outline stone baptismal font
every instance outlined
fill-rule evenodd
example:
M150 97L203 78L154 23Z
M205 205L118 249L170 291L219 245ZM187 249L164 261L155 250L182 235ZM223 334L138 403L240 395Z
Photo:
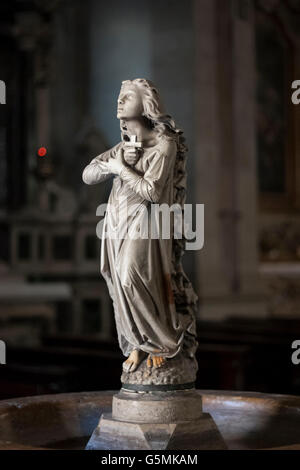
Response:
M112 299L120 348L125 358L121 371L121 391L104 390L96 392L64 393L0 400L0 449L20 450L63 449L96 449L119 450L140 449L151 450L273 449L300 450L300 400L299 396L276 395L248 392L196 390L195 383L198 365L195 356L197 345L195 323L197 296L182 267L181 262L188 236L180 238L180 218L168 218L167 211L157 214L153 208L177 206L176 214L187 212L185 204L186 184L186 151L183 135L170 116L164 112L157 90L149 81L140 79L123 82L118 102L118 115L121 125L121 142L110 150L96 157L84 171L83 178L87 184L96 184L114 176L112 189L106 210L99 210L106 217L97 224L97 233L101 240L101 272L105 279ZM169 222L170 232L164 233L164 222Z
M103 414L88 444L86 449L202 449L211 447L210 443L214 441L214 448L225 448L224 442L211 416L203 412L201 394L194 389L198 366L195 357L197 346L195 317L198 298L182 266L182 258L185 247L184 233L178 236L178 230L183 227L176 221L182 220L186 195L186 150L183 134L170 115L165 113L158 91L150 81L143 79L123 81L118 99L117 116L120 121L121 141L112 148L93 159L83 172L83 181L91 186L114 176L113 185L106 209L101 232L101 273L106 281L113 303L119 346L125 358L121 377L122 389L113 397L112 414ZM163 215L160 211L161 206L168 209ZM167 237L165 232L167 219Z

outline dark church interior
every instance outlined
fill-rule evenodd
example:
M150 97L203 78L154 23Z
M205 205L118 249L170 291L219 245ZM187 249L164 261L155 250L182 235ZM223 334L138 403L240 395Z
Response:
M108 199L112 181L91 187L82 184L82 170L94 158L120 141L120 131L116 113L116 103L122 80L144 77L152 80L162 92L167 109L184 131L188 148L188 181L187 202L205 206L205 236L203 249L184 253L184 266L199 297L197 320L198 344L198 389L243 391L300 395L300 366L292 361L293 343L300 339L300 106L292 103L292 82L300 78L300 2L296 0L167 0L163 1L119 0L1 0L0 5L0 80L6 84L6 97L0 108L0 338L6 344L6 361L0 365L0 399L72 392L114 390L120 388L120 370L124 359L118 345L112 302L99 270L100 242L96 235L97 206Z

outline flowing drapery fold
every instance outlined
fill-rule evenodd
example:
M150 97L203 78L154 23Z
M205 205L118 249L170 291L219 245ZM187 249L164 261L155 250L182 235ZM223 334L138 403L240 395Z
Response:
M196 336L195 319L190 309L177 309L173 294L174 286L172 280L175 274L172 259L172 240L173 227L170 228L171 237L165 240L162 236L161 217L155 218L157 238L151 237L151 222L151 209L153 204L165 204L172 207L174 196L174 169L177 152L176 140L161 135L157 146L143 149L143 153L134 168L124 167L118 176L115 176L104 220L101 248L101 272L107 283L110 295L113 301L119 343L123 354L127 357L136 348L151 354L172 358L182 350L192 357L197 347ZM83 172L83 181L88 184L95 184L113 176L102 163L114 157L124 144L121 142L110 150L93 159ZM145 224L148 226L148 238L137 238L133 239L128 236L128 227L135 228L138 233ZM106 234L116 233L121 236L110 237ZM187 282L187 276L183 273Z

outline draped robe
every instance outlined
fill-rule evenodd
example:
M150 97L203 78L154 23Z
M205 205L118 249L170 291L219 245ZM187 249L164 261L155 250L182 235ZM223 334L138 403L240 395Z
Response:
M173 176L177 150L177 141L166 136L161 136L156 146L143 148L142 155L134 167L124 166L119 175L115 175L104 220L101 247L101 257L100 270L107 284L113 303L119 344L124 356L128 356L136 348L150 354L170 358L176 356L184 347L188 355L193 356L196 348L195 317L191 314L177 312L172 289L172 220L170 230L171 237L163 239L161 232L161 217L154 218L159 237L151 237L151 204L173 204ZM83 172L83 181L87 184L97 184L112 176L102 164L110 158L116 158L117 151L125 144L121 141L116 146L93 159ZM140 227L144 227L148 225L149 238L125 237L126 229L135 230L135 234L141 233ZM118 237L106 236L115 232Z

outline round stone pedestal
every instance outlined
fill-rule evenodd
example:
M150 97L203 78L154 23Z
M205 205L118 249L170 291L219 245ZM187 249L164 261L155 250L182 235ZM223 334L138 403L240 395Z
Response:
M86 450L189 450L214 449L226 449L225 443L212 418L208 413L203 413L201 395L194 390L163 392L131 392L122 390L117 394L113 396L112 413L108 414L103 414L87 445Z
M202 400L200 395L193 390L173 392L164 392L142 393L128 392L122 390L113 397L112 408L112 418L123 421L150 423L175 423L181 421L190 421L198 419L202 416Z

